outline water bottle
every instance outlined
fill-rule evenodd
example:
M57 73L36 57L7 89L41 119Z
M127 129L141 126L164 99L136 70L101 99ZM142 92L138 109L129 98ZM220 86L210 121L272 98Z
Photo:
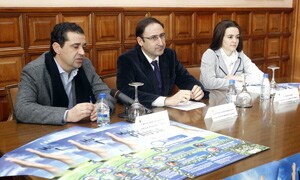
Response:
M97 123L99 127L104 126L110 124L110 110L108 104L106 102L106 95L105 93L101 93L98 95L97 112Z
M229 103L234 103L236 101L237 91L235 85L235 80L231 79L229 81L228 91L227 89L226 96L226 102Z
M268 74L264 74L262 82L261 87L260 99L263 100L269 100L270 98L270 82L268 76Z

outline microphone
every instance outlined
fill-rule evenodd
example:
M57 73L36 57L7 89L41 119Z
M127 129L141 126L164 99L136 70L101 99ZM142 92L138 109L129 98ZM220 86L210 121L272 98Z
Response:
M114 97L116 99L120 100L121 102L127 106L129 106L134 103L134 100L129 97L120 91L119 90L111 89L110 95Z
M120 91L119 90L111 89L110 95L116 99L120 100L120 103L121 101L124 105L125 103L125 106L131 106L134 102L134 100L126 95ZM145 107L144 106L146 113L147 114L152 113L153 111Z

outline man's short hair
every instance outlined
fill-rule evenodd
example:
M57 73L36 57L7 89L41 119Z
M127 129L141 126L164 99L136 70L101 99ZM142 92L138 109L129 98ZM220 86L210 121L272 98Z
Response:
M78 25L76 23L64 22L62 23L56 24L53 29L51 33L50 51L54 57L56 54L56 53L52 47L53 43L57 42L61 47L63 47L65 43L68 39L67 34L69 32L74 32L80 34L84 34L84 32L82 28Z
M158 20L152 17L146 17L144 18L140 21L138 23L136 27L136 37L142 37L142 33L143 34L146 27L150 24L155 23L160 24L164 29L164 24L162 23Z

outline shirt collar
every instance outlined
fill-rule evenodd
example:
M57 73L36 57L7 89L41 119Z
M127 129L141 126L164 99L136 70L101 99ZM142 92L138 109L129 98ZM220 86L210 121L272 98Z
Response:
M159 65L159 57L158 55L155 59L151 59L143 50L144 49L141 49L147 60L148 60L148 61L150 65L152 61L157 60L158 62Z
M73 70L69 73L68 73L65 71L63 69L57 61L58 60L54 57L55 62L58 68L60 74L64 74L65 73L69 75L69 77L73 77L72 78L76 76L78 71L78 69L75 69Z
M237 57L237 51L236 50L232 52L233 53L229 56L226 54L223 48L220 48L221 54L223 57L231 58L236 59Z

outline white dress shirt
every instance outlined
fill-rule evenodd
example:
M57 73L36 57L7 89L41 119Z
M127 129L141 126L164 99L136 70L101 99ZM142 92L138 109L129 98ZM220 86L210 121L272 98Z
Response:
M159 107L163 107L164 105L164 104L166 97L162 96L160 96L154 101L153 101L151 105L154 106ZM155 60L156 60L158 61L158 65L159 65L159 56L158 56L152 60L146 53L142 50L143 53L151 66L154 71L154 66L150 63Z

